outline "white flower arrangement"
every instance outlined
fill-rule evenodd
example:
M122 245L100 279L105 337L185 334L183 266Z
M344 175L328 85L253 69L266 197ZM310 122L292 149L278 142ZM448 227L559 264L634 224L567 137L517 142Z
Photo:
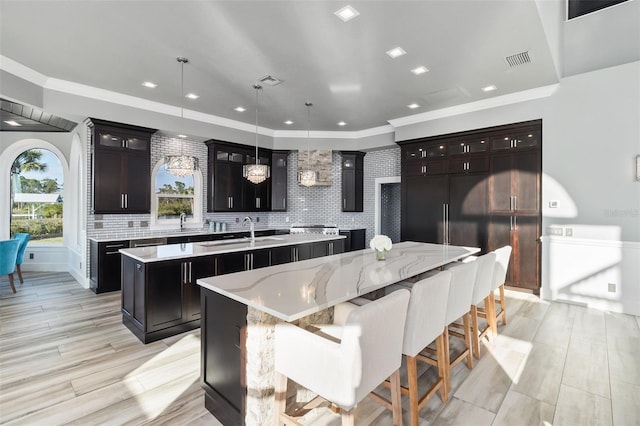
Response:
M388 236L384 235L375 235L370 242L370 247L374 250L380 252L385 252L391 250L392 246L392 241Z

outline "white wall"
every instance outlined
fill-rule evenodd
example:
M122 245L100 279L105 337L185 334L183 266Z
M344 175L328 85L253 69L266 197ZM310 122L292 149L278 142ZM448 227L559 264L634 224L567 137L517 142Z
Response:
M550 229L561 229L564 238L546 238L543 246L542 283L541 297L591 304L595 307L640 315L640 283L638 247L640 240L640 182L634 180L635 158L640 152L640 62L627 64L562 79L556 91L549 97L396 128L396 140L402 140L480 128L539 118L543 118L543 179L542 192L543 214L543 235L548 235ZM606 273L596 273L591 268L603 254L602 247L607 247L607 258L611 258L612 246L618 261L604 266ZM608 293L608 285L611 280L617 281L615 294ZM548 207L551 200L558 201L558 208L552 209ZM574 236L564 237L565 228L570 228ZM573 239L568 245L565 238Z

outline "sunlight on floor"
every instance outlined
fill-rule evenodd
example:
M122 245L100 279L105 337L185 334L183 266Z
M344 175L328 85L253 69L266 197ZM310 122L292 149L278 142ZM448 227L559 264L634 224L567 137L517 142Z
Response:
M125 378L124 382L134 395L139 406L146 415L147 419L153 420L164 412L194 383L199 380L200 369L199 352L196 360L185 356L192 352L194 344L200 346L200 340L195 334L188 334L151 359L129 373ZM137 388L141 385L147 391L159 387L162 391L141 393ZM171 376L169 384L160 385L158 384L167 381L167 376ZM160 375L165 376L160 379Z

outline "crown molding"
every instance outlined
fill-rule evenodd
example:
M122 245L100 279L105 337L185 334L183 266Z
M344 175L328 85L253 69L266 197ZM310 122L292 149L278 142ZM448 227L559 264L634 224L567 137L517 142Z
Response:
M390 120L389 123L395 128L434 120L478 111L533 100L551 96L559 86L557 82L556 84L545 86L495 97L431 111Z
M48 79L48 77L3 55L0 55L0 69L23 79L39 86L44 87Z

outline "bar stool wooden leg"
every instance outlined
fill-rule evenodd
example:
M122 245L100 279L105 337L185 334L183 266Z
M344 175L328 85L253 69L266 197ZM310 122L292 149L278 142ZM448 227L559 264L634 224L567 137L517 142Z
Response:
M282 425L283 423L280 419L281 414L284 414L286 409L287 377L281 374L276 372L274 379L275 404L274 408L275 412L275 426Z
M468 349L467 358L467 365L469 369L473 369L473 359L472 350L471 335L470 314L467 312L463 317L464 333L465 337L464 337L466 348Z
M409 393L410 409L410 417L412 426L417 426L418 424L419 401L418 400L417 364L416 357L409 356L405 356L407 366L408 382Z
M393 419L393 426L402 426L402 412L401 399L400 376L400 371L396 370L390 377L391 385L391 396ZM344 426L344 419L343 424Z
M480 330L478 326L478 311L476 305L471 305L471 330L473 334L472 336L473 350L474 356L478 359L480 359ZM486 321L489 321L488 317Z
M443 333L443 355L444 379L444 387L445 393L447 396L451 388L451 377L450 354L449 339L448 326L445 326Z
M448 338L442 334L437 337L436 342L436 347L437 365L439 376L443 378L443 383L439 390L441 395L441 399L444 403L448 401L446 364L445 355L445 342ZM446 350L448 351L448 347Z
M354 426L355 424L355 417L352 408L352 410L347 411L341 410L341 414L342 426ZM395 426L395 419L394 421L394 426Z
M500 301L501 308L502 314L502 319L503 325L506 325L507 323L506 307L504 289L504 284L499 287Z

